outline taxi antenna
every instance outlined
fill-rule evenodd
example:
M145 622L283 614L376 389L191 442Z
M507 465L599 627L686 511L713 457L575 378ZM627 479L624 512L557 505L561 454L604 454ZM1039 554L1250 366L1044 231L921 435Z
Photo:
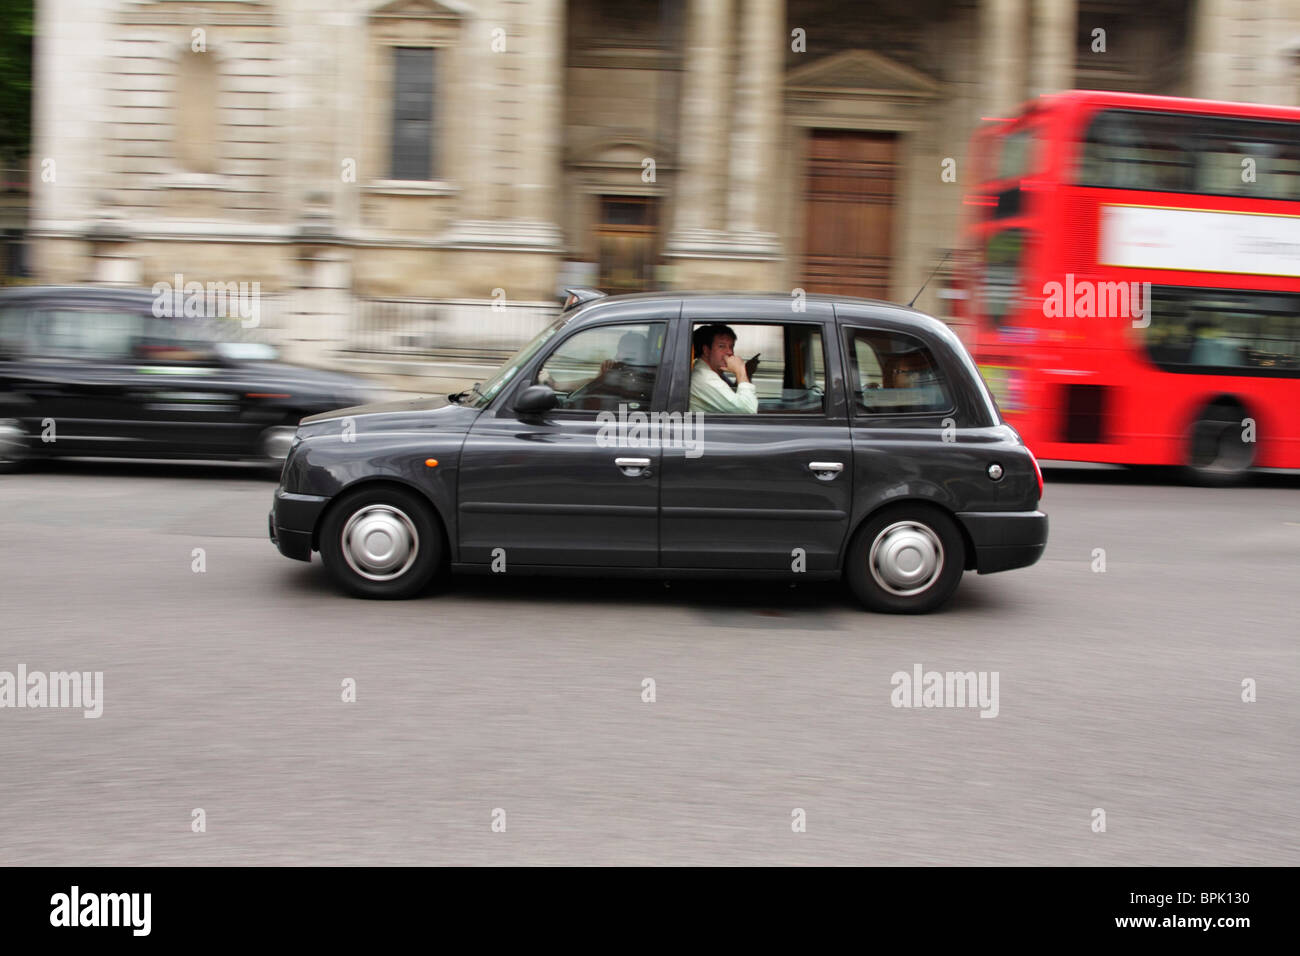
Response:
M911 309L928 284L938 272L951 255L952 251L950 248L945 253L942 259L922 285L918 291L909 302L907 305Z

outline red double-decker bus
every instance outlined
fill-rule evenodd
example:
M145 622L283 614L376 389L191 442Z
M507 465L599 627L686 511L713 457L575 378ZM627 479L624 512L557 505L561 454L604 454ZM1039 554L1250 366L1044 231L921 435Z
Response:
M1255 467L1300 468L1300 109L1092 91L1073 91L1040 98L1014 120L989 122L976 136L972 157L975 186L968 193L964 253L958 267L959 313L973 352L1006 417L1041 459L1184 466L1206 482L1231 483Z

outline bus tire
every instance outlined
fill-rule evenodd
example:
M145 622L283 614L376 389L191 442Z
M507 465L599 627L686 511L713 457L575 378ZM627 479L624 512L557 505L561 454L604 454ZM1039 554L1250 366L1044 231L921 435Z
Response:
M1227 487L1241 485L1247 481L1256 456L1256 444L1253 432L1248 436L1245 421L1249 416L1243 404L1235 398L1226 397L1213 400L1202 409L1188 429L1184 448L1184 474L1195 484L1212 487Z

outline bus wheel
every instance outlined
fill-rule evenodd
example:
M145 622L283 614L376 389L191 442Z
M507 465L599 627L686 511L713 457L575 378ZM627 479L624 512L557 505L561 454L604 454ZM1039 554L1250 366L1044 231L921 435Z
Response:
M1247 479L1255 458L1255 442L1246 440L1246 427L1243 423L1248 416L1243 406L1234 399L1222 399L1211 403L1204 408L1188 432L1185 455L1185 471L1189 478L1197 484L1220 487L1239 485Z

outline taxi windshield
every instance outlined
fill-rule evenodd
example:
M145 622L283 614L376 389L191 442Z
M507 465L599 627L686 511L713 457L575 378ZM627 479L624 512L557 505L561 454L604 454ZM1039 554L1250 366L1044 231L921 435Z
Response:
M477 408L485 407L514 377L518 372L541 348L548 340L556 334L571 317L571 315L561 315L512 356L487 383L477 386L465 395L463 404Z

